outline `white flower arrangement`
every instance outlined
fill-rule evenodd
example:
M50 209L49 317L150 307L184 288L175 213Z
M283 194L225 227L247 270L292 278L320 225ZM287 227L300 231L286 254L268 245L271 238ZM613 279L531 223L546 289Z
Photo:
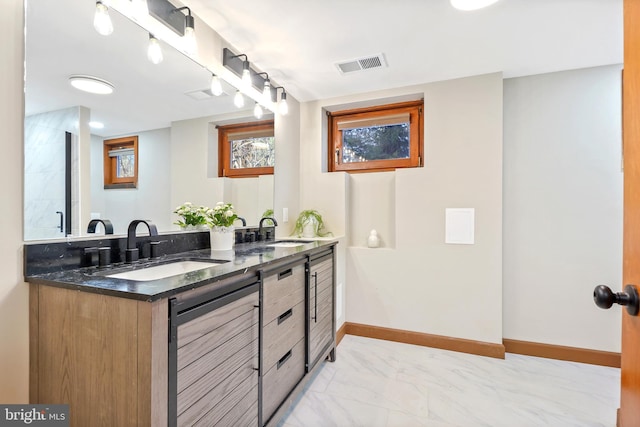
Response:
M208 208L206 211L206 223L211 227L231 227L238 217L234 209L232 204L228 203L218 202L214 208Z

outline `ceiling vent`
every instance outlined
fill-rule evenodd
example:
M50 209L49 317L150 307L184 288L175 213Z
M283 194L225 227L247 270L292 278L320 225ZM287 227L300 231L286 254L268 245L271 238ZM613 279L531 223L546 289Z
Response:
M198 90L185 93L185 95L186 95L196 100L203 100L212 98L216 98L215 97L211 91L212 90L208 88L206 89ZM221 96L226 95L228 95L224 91Z
M342 74L345 74L353 72L385 67L387 66L383 53L372 56L364 57L352 60L336 63L337 67Z

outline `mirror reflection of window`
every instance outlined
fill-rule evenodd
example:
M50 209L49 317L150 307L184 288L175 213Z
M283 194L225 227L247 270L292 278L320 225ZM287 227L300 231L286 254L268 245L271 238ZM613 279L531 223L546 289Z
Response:
M138 135L114 139L104 140L104 188L136 188L137 184Z
M273 169L275 162L275 141L273 120L267 121L244 123L222 126L218 126L219 155L219 176L230 177L252 177L263 175L273 174Z
M134 154L128 155L122 155L117 157L117 177L120 178L133 177L134 175L133 169L134 161Z
M229 137L232 138L230 142L231 146L231 168L235 169L263 167L273 167L275 163L275 140L274 136L243 136L239 138L232 135Z

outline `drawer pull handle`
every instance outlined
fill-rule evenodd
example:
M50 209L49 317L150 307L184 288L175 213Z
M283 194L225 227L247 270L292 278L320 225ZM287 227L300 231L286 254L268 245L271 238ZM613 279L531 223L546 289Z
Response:
M286 363L287 363L287 360L291 359L291 350L290 350L279 360L278 361L278 365L276 368L276 369L280 369L280 367Z
M278 361L277 365L277 369L281 369L279 368L286 363L291 357L292 355L292 351L290 350Z
M277 322L278 325L285 321L286 320L290 317L291 317L293 313L292 309L289 309L284 313L279 316Z
M292 275L292 270L291 268L289 269L279 273L278 276L278 280L281 280Z
M312 319L316 324L317 322L317 308L318 302L317 298L318 278L318 272L314 272L313 277L314 275L314 315Z

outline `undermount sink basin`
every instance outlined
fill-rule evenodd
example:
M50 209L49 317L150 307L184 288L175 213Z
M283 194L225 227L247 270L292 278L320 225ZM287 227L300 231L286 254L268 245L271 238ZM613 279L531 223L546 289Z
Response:
M161 279L207 268L224 263L225 261L203 261L182 260L144 268L107 275L105 277L124 279L138 281L149 281Z
M290 248L304 245L310 243L314 242L312 241L298 240L283 240L281 241L277 241L273 243L267 245L267 246L276 247L283 247Z

